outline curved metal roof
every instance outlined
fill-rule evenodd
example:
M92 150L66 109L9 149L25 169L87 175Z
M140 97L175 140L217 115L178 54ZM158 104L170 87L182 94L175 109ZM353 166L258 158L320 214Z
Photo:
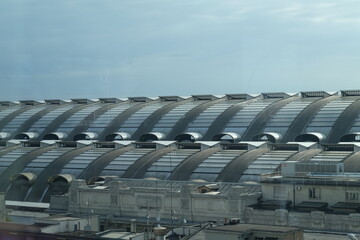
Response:
M253 98L245 94L234 94L223 97L214 97L210 95L197 95L186 99L176 96L153 99L143 97L125 99L121 101L114 99L102 99L98 102L85 99L75 99L71 102L56 100L48 100L44 103L33 101L24 101L20 104L2 104L0 110L0 139L1 143L0 160L0 190L6 191L11 183L9 177L15 179L33 174L38 177L31 180L33 185L23 197L33 201L44 200L48 179L53 176L70 181L69 176L90 180L99 176L113 176L131 178L151 178L180 180L201 179L212 181L228 181L232 182L252 180L258 180L259 174L277 170L281 162L290 160L327 161L345 162L345 169L356 170L359 145L352 143L360 140L360 97L357 91L344 91L340 94L333 95L320 91L290 95L282 93L266 93ZM37 141L47 139L56 140L57 144L47 146L25 141ZM320 144L306 145L287 143L293 141L314 141ZM269 143L260 142L252 143L243 141L247 139L280 143L276 146ZM339 140L350 142L347 146L335 143ZM86 144L70 142L74 140L87 140ZM181 143L171 144L167 141L175 139ZM106 140L113 143L93 142Z

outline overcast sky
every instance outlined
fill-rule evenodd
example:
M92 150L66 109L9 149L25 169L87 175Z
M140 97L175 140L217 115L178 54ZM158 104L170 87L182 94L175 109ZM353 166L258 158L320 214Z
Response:
M179 95L274 92L294 92L314 90L332 91L354 89L360 89L360 2L349 0L336 1L306 0L299 1L277 0L188 0L180 1L158 0L80 0L66 1L23 0L0 0L0 100L55 99Z

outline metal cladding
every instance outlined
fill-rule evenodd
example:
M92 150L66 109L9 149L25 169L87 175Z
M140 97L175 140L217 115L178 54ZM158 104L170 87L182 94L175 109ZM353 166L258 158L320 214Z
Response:
M62 193L67 190L72 179L84 179L93 184L93 179L105 179L110 176L121 178L174 180L215 181L230 182L259 181L261 174L277 171L283 161L332 161L343 162L346 170L355 172L358 159L357 154L360 145L360 95L358 90L347 90L333 93L323 91L303 92L296 94L280 93L209 95L194 95L190 97L167 96L163 97L144 97L56 100L35 101L31 100L22 101L18 104L0 101L0 192L6 192L7 200L48 201L50 195ZM16 186L24 182L29 186L23 188L24 194L14 194Z

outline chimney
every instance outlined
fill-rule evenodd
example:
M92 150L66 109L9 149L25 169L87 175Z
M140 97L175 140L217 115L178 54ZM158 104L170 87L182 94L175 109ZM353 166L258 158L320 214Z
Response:
M165 236L167 232L167 229L164 227L162 227L159 225L153 229L154 234L155 236L155 240L165 240Z
M130 229L131 233L136 233L136 219L131 219L131 231Z

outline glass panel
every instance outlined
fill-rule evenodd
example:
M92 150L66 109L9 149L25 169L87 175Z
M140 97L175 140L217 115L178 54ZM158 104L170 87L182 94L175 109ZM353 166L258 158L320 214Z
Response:
M296 151L288 151L276 150L264 154L256 159L255 161L251 163L247 169L244 172L240 179L240 182L247 181L249 181L246 179L260 179L260 175L266 173L270 173L277 169L276 168L280 166L281 162L285 161L294 154L299 153ZM248 177L252 175L252 177Z
M322 108L317 113L308 125L305 132L318 132L322 133L326 136L328 135L331 130L332 127L335 123L339 117L342 112L356 100L359 99L356 97L341 97L343 98L336 99L332 101L331 101Z
M118 131L123 131L131 134L132 135L137 129L146 119L148 117L157 110L171 103L172 102L156 102L141 109L135 113L122 124Z
M34 115L48 107L48 105L43 105L35 107L34 107L18 115L5 126L2 131L11 133L12 132L16 131L24 122Z
M105 167L101 173L102 176L120 176L136 161L145 155L149 153L155 149L134 149L124 153L113 160Z
M111 108L103 114L98 117L94 122L90 123L89 128L86 130L90 132L95 132L99 134L100 135L107 126L119 115L126 110L140 103L136 102L132 102L130 103L123 103L115 107Z
M151 177L156 175L155 173L163 172L167 172L167 174L160 175L163 176L170 176L174 169L180 165L183 161L192 155L199 151L200 150L192 149L177 149L165 155L164 156L154 163L152 165L147 171L144 178L146 178ZM157 174L158 178L160 177Z
M239 111L237 113L226 125L223 131L226 132L234 132L243 135L243 134L251 123L257 116L258 114L271 104L280 99L260 99L256 101L249 103L243 108Z
M75 157L64 166L60 173L63 174L71 174L75 176L77 178L89 165L91 163L98 158L107 152L114 149L93 149L86 151Z
M75 113L62 123L57 130L57 132L63 132L69 134L80 124L82 120L95 111L104 105L98 104L92 104L88 106Z

